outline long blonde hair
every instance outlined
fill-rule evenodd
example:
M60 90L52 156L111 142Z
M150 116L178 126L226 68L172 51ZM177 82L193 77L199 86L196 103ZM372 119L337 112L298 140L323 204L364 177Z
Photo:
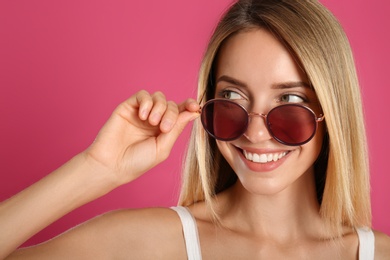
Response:
M280 40L296 59L306 74L317 95L326 118L326 132L322 151L315 164L317 196L321 206L320 212L325 221L339 233L343 225L354 227L363 226L371 227L371 216L369 190L369 176L363 113L359 87L352 52L345 33L334 16L316 0L241 0L232 5L220 21L208 45L200 70L198 86L198 97L205 95L204 102L214 96L213 79L214 62L221 45L238 32L255 28L262 28L267 30ZM179 204L186 206L205 200L212 210L212 199L216 194L232 185L237 179L234 172L221 155L214 140L208 137L199 122L195 121L185 163L182 188Z

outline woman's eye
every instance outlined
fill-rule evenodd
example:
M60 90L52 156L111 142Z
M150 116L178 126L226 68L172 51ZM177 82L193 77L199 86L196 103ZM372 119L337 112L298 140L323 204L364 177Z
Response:
M242 99L242 96L236 92L232 91L223 91L222 96L223 98L230 99Z
M293 94L285 94L287 95L283 95L280 100L283 102L290 103L300 103L305 102L305 99L300 96Z

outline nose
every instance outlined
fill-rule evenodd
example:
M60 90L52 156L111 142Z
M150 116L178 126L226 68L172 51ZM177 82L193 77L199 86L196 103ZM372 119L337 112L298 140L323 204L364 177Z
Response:
M268 140L272 139L272 137L269 132L266 125L266 116L262 114L254 113L250 113L249 116L249 120L248 127L244 135L251 143L257 143Z

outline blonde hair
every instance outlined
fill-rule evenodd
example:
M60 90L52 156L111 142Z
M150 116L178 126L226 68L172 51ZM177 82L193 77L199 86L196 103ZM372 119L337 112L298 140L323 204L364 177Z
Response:
M305 72L317 95L326 118L326 132L322 151L315 164L318 199L321 205L320 214L326 222L340 234L342 226L371 226L371 220L368 161L363 114L359 87L352 53L346 35L335 17L316 0L242 0L232 5L219 23L208 45L200 70L198 86L198 97L206 95L205 101L213 97L213 66L220 46L233 35L244 30L260 28L266 29L282 42L295 58ZM198 121L194 125L185 163L182 190L178 204L186 206L205 200L212 210L212 199L216 194L232 185L238 178L219 152L214 139L209 138Z

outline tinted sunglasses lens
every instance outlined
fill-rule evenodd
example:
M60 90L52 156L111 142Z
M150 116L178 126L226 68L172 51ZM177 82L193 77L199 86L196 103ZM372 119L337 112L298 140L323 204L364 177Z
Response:
M298 105L284 105L275 108L270 111L267 117L269 132L273 135L275 139L284 144L291 145L301 145L307 142L314 136L316 129L317 125L314 113L308 109L302 106Z
M231 101L225 100L215 100L206 103L202 109L201 118L202 123L205 129L209 134L215 138L223 141L227 141L236 139L240 137L246 130L248 122L248 116L246 111L239 105Z

